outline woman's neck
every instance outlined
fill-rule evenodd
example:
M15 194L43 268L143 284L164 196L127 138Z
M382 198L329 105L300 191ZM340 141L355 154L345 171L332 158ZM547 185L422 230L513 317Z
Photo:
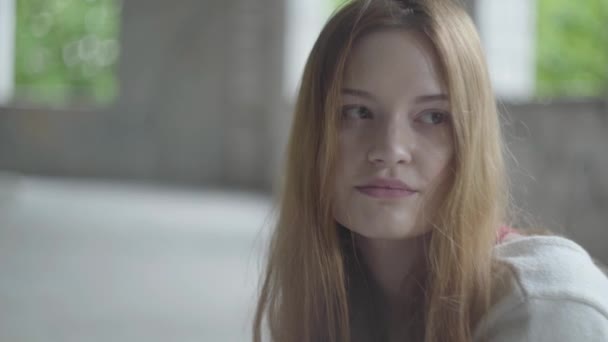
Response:
M408 302L411 297L420 278L424 271L425 265L425 250L430 234L425 234L420 236L408 239L399 240L381 239L374 239L356 235L356 241L357 249L366 265L371 275L379 287L387 301L388 307L394 306L391 311L402 306Z
M357 249L361 256L371 277L377 285L383 298L381 307L387 320L386 332L389 341L396 341L403 340L409 336L416 336L416 329L420 329L418 320L423 300L424 280L426 276L426 250L430 237L430 233L413 238L401 240L372 239L357 235L356 240Z

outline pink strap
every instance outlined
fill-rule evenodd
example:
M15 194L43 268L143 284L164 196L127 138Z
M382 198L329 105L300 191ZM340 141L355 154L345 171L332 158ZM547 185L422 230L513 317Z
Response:
M498 229L497 233L496 244L498 244L502 243L507 236L507 235L512 234L519 234L519 233L516 229L506 226L502 226Z

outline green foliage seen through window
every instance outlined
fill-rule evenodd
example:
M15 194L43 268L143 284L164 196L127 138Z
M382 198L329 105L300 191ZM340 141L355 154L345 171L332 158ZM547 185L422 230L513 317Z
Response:
M587 0L583 2L567 0L538 0L537 73L537 94L542 97L559 97L604 96L608 93L608 0Z
M113 101L117 95L116 65L119 51L118 33L120 18L120 9L118 0L16 0L17 9L15 93L15 101L39 105L64 105L78 103L106 104Z

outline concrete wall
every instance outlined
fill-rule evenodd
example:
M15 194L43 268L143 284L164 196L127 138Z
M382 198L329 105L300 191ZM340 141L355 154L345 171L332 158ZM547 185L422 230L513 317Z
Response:
M545 227L574 239L586 247L591 254L608 264L608 178L605 174L608 170L608 101L557 101L544 104L536 103L506 106L503 110L507 145L516 160L510 159L509 167L512 184L514 202L526 213L520 222L524 227L531 223Z
M278 142L276 125L280 118L283 41L284 0L209 0L205 1L183 0L169 2L161 0L131 0L123 2L120 71L120 98L115 106L104 109L82 110L72 108L65 110L29 109L0 109L0 168L38 174L175 181L205 185L259 187L270 182L271 169L275 169Z

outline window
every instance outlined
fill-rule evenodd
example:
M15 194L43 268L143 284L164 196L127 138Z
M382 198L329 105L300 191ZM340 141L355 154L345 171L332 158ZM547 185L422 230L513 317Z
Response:
M498 95L506 99L524 100L534 97L546 98L563 97L603 97L608 91L608 68L606 64L608 57L608 2L604 0L589 0L583 5L578 2L566 0L512 0L508 1L496 0L477 0L478 23L487 53L491 75Z
M538 10L537 79L538 83L537 92L539 96L545 97L568 96L587 97L591 96L604 97L608 92L608 0L589 0L582 3L574 1L562 0L538 0Z
M119 33L120 11L119 0L0 0L7 9L11 9L14 17L14 41L13 86L10 103L17 105L52 106L83 106L108 104L116 100L118 89L116 69L119 52ZM4 62L5 67L11 64Z

